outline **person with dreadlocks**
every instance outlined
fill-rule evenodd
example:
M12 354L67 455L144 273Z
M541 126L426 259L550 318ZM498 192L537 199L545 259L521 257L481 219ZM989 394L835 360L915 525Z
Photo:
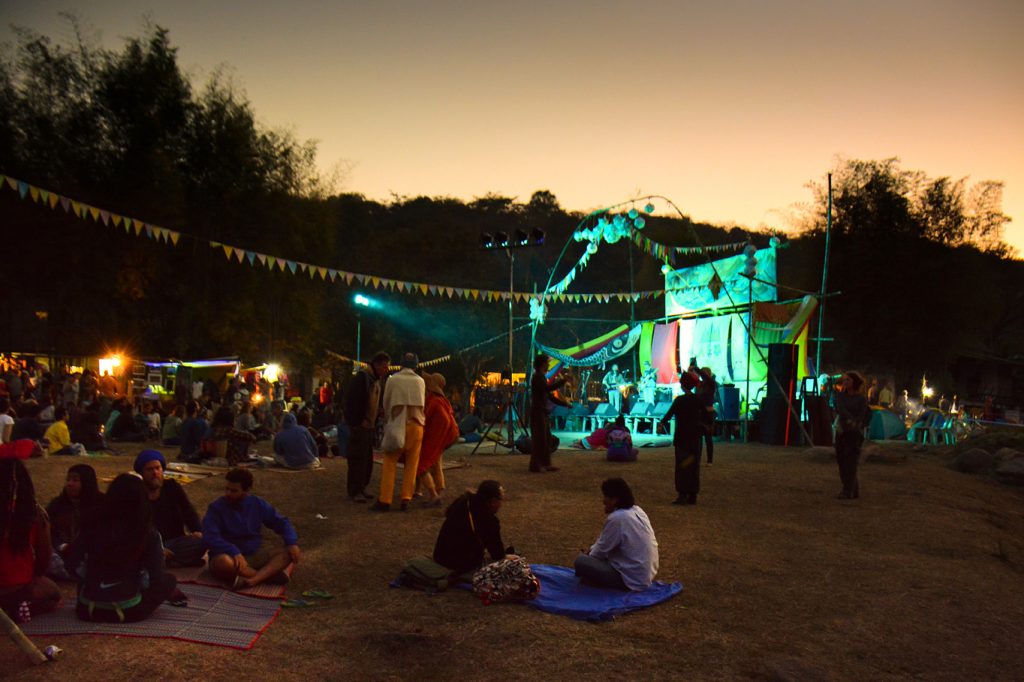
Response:
M50 563L52 551L49 522L46 513L37 503L33 482L22 460L30 456L30 449L5 447L0 455L0 606L12 619L24 621L31 617L31 613L42 613L53 610L60 603L61 595L58 586L45 575Z

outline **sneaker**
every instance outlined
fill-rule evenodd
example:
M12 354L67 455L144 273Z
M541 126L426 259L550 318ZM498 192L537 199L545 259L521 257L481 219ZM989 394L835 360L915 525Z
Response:
M383 503L378 500L372 505L368 508L372 512L388 512L390 509L390 504Z

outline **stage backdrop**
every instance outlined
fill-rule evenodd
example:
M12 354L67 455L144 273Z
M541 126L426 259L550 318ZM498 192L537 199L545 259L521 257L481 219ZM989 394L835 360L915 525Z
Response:
M743 276L747 257L743 254L668 272L665 277L666 297L666 318L691 315L696 312L749 304L751 298L755 301L777 301L777 287L776 248L769 247L755 251L757 265L755 278L752 287L749 279Z

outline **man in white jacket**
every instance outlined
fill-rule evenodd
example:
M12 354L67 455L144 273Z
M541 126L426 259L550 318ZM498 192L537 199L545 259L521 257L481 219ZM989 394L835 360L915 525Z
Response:
M418 357L412 353L404 353L401 362L402 370L388 378L384 391L384 408L386 419L382 447L384 453L380 493L377 501L370 507L371 511L389 511L392 503L398 460L404 456L400 509L407 511L415 489L417 468L422 441L425 421L425 382L415 371L418 365Z

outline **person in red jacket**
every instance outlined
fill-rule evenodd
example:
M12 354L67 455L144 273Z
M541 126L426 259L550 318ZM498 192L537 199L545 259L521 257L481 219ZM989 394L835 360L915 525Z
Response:
M424 434L417 471L420 483L430 495L427 505L441 506L441 492L446 488L442 465L443 451L459 438L459 428L454 416L452 407L444 393L446 382L444 376L439 373L422 373L426 388L425 421Z

